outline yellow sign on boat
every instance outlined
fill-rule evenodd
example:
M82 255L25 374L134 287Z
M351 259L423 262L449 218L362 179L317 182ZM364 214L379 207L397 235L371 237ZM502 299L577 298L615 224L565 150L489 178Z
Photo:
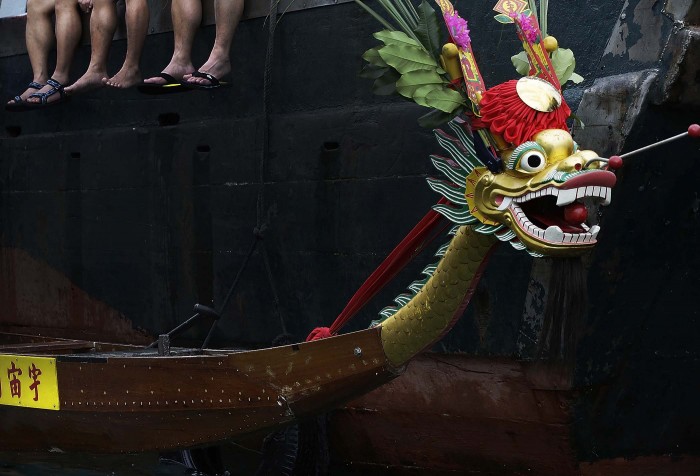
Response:
M60 406L59 400L56 365L56 359L51 358L28 356L0 355L0 405L7 405L52 410L59 410Z

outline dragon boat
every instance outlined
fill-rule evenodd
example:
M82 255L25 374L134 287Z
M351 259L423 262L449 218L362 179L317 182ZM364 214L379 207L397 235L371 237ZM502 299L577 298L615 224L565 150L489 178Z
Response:
M1 434L9 449L114 452L165 450L200 445L261 431L269 431L300 418L322 412L381 385L398 376L411 359L438 341L463 314L497 242L506 241L535 255L575 256L594 246L600 229L580 223L575 230L563 219L564 208L579 199L591 199L608 205L616 177L593 151L579 151L568 133L558 128L539 131L533 141L515 149L506 171L493 174L478 160L466 122L458 118L449 124L454 136L438 130L437 137L452 159L435 159L437 167L452 181L429 182L454 204L463 204L462 214L449 206L444 209L448 216L458 217L451 242L439 251L441 258L428 280L413 285L415 296L370 329L309 342L253 351L170 348L168 334L148 348L91 342L2 334L0 360L8 372L0 385L0 403L4 404ZM540 200L554 203L534 207L553 224L544 229L532 223L536 218L525 210ZM195 317L216 312L198 305Z
M412 284L416 295L368 330L288 346L252 351L167 349L154 350L83 341L36 339L26 336L4 334L0 357L8 373L0 388L5 406L1 436L14 449L49 449L115 452L162 450L201 445L275 427L328 409L392 380L412 358L438 341L462 315L496 244L502 240L535 256L577 256L595 246L600 227L586 225L580 217L583 199L609 205L616 175L607 169L608 160L589 150L581 150L564 128L549 128L537 131L530 140L509 149L503 170L490 171L478 156L469 124L458 117L449 123L451 135L441 130L435 135L450 157L432 159L446 179L429 181L431 187L443 194L450 205L435 206L456 224L451 242L437 253L442 258L426 280ZM545 105L561 106L561 95L546 81L527 77L518 84ZM188 422L198 420L196 431ZM570 213L578 223L571 225Z
M558 47L540 28L535 11L525 2L498 2L496 20L515 30L523 47L524 77L487 89L476 63L466 23L447 0L436 1L446 22L449 42L439 48L429 27L429 9L422 5L413 28L402 13L388 14L402 26L374 34L382 44L365 52L365 76L375 80L375 89L387 88L433 111L421 122L441 124L434 135L444 154L430 156L438 176L428 179L428 187L443 197L428 215L451 221L450 241L437 250L438 263L425 268L424 277L410 284L368 329L337 335L333 327L314 333L308 341L254 350L206 346L171 346L170 339L182 330L180 326L148 345L107 342L100 339L49 337L51 330L29 335L15 324L0 334L0 437L4 451L124 453L175 450L205 446L252 435L263 435L354 401L349 407L367 411L375 401L387 403L394 388L385 385L402 376L410 363L445 337L464 313L495 250L501 242L532 257L579 258L595 248L602 231L594 211L611 203L616 173L626 155L607 157L575 141L566 122L571 115L562 90L567 80L576 80L571 64L562 65L554 54ZM576 343L565 328L549 323L540 335L546 351L557 361ZM204 318L220 321L220 312L197 304L192 321ZM512 374L519 373L507 361L482 366ZM418 381L430 373L429 357L416 364ZM567 461L565 470L545 468L541 474L576 474ZM700 128L694 124L683 136L700 136ZM543 409L564 403L552 396ZM399 413L416 404L413 398L405 408L397 405ZM361 424L349 417L346 428ZM567 416L556 415L558 426ZM483 372L477 362L473 372Z

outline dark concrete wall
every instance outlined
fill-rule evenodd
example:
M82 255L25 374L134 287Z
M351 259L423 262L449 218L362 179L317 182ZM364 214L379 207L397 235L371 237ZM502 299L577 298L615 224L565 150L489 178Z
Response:
M89 295L103 301L152 334L183 319L194 301L220 303L249 248L255 223L264 120L262 115L263 81L267 33L261 19L245 21L236 36L231 89L210 94L203 92L152 98L132 92L100 91L79 97L62 107L21 114L2 113L3 211L3 239L6 247L17 247L62 272ZM381 28L354 4L285 14L276 33L269 115L270 149L264 164L265 216L271 215L266 244L280 297L280 311L289 330L302 337L315 325L330 323L365 277L436 200L421 180L429 170L426 156L436 149L430 133L415 124L422 108L396 99L371 96L368 81L357 78L363 51L374 44L371 33ZM234 305L223 326L226 339L251 344L268 342L282 328L271 304L269 286L261 259L254 258L234 299ZM480 4L462 12L470 19L475 48L488 85L514 77L509 57L520 49L515 34L493 20L490 6ZM493 321L488 335L480 338L473 320L468 318L444 344L450 349L513 353L522 299L499 299L499 285L489 284ZM607 40L602 36L585 43L584 25L565 25L558 34L561 44L581 49L579 73L590 76L595 67L585 57L599 55ZM0 59L3 96L10 97L21 89L29 76L29 64L22 55ZM148 37L143 63L146 74L153 74L166 62L172 47L171 34ZM367 310L358 326L364 325L415 277L424 264L419 262ZM529 258L504 249L491 267L495 270L517 259L521 283L526 283ZM194 44L196 62L205 59L215 31L208 26ZM126 43L116 41L111 52L112 71L117 69ZM83 46L73 67L75 77L87 66L89 51ZM577 2L570 2L565 14L582 15L587 10ZM602 20L608 31L615 19L613 15ZM512 286L524 292L525 284ZM132 283L127 290L119 283Z

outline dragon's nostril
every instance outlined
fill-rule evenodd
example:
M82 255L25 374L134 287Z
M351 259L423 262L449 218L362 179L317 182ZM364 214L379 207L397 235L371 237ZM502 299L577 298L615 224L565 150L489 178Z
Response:
M576 171L580 171L582 168L582 167L581 163L576 163L574 166L574 167Z

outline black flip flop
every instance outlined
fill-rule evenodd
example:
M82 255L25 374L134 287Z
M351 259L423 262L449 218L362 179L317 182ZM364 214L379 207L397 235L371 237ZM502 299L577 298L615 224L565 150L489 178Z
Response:
M188 90L187 88L183 87L183 84L168 73L161 72L155 77L159 77L167 81L164 84L142 83L137 86L138 91L144 94L152 95L156 95L176 93L184 92Z
M14 97L10 103L6 103L5 108L7 111L14 112L27 111L29 107L26 102L19 95ZM32 81L28 84L27 89L39 90L45 86L37 82Z
M193 83L185 81L182 83L183 87L190 89L207 90L217 89L223 87L228 87L229 85L226 81L221 81L212 75L211 74L199 71L195 71L197 72L192 73L192 77L203 78L208 80L211 84L201 84Z

